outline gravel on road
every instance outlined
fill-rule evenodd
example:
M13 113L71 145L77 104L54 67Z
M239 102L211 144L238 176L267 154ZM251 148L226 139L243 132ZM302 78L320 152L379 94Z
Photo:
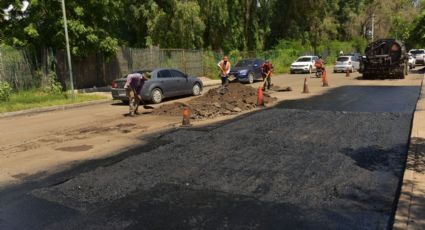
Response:
M219 88L215 89L211 89L203 95L195 98L185 103L178 102L164 105L154 110L151 114L156 115L181 116L184 107L189 107L192 119L200 119L213 118L226 115L235 114L244 111L251 110L257 107L257 90L249 86L238 83L232 83L227 86L226 89ZM268 104L277 100L277 99L264 92L264 100L265 104Z

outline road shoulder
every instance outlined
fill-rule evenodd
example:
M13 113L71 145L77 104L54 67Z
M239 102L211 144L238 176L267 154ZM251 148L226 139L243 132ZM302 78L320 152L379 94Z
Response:
M420 97L417 104L416 110L414 114L413 123L411 133L411 137L407 159L405 172L404 173L400 196L397 207L393 228L398 230L417 229L425 229L425 86L422 81L422 88Z

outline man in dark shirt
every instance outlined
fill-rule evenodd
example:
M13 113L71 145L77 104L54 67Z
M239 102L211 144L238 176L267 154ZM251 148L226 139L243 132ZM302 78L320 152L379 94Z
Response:
M263 88L264 91L269 90L270 90L271 86L271 79L273 68L273 67L272 63L268 60L266 60L264 64L261 66L262 70L263 79L264 83Z
M138 116L138 107L141 101L141 98L140 93L143 86L146 80L146 79L143 74L137 73L132 73L134 74L130 74L127 76L127 80L124 86L126 90L127 95L129 99L129 115L133 117L136 113Z

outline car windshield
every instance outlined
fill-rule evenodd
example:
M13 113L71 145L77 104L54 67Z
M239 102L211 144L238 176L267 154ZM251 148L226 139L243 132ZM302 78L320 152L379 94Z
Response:
M307 62L311 61L311 57L302 57L298 59L297 62Z
M249 67L253 66L254 62L253 60L242 60L238 62L235 66L236 67Z
M425 51L423 50L415 50L410 52L413 54L420 54L425 53Z
M349 57L340 57L336 60L339 62L344 62L349 60Z

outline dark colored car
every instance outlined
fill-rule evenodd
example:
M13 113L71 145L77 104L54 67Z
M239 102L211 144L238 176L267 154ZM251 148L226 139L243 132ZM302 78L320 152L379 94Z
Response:
M261 59L244 59L239 61L238 60L237 64L232 67L229 74L231 76L233 75L235 79L239 79L237 80L241 82L246 82L250 84L251 84L256 80L262 80L262 72L261 67L262 65L265 61Z
M140 94L143 100L155 103L160 103L165 98L186 95L198 95L202 92L203 84L199 78L189 76L179 70L170 68L160 68L152 70L145 70L137 71L135 72L146 74L150 79L145 82ZM126 81L126 77L124 77L113 81L111 91L113 99L121 100L124 102L128 102L128 98L125 91L124 86Z

